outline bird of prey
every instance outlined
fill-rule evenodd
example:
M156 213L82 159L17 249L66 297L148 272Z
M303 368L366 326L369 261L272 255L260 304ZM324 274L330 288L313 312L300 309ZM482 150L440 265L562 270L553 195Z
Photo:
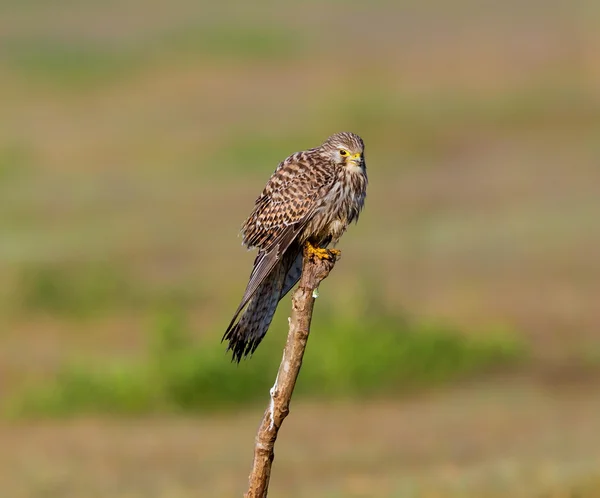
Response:
M258 248L258 253L244 295L223 337L229 342L227 350L232 350L233 361L238 361L254 352L266 333L279 302L300 279L302 268L303 246L307 246L308 251L320 258L334 258L340 251L327 249L330 244L335 245L350 223L357 220L366 198L367 178L363 141L358 135L347 132L333 134L321 146L292 154L280 163L256 201L252 212L242 227L243 244L249 248Z

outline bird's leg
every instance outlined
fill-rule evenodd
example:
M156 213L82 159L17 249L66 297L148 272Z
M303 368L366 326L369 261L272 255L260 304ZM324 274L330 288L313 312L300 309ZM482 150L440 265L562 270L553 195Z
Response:
M306 252L309 256L313 256L319 259L332 260L337 260L341 255L341 251L337 249L328 249L316 247L312 245L310 241L307 241L305 245Z

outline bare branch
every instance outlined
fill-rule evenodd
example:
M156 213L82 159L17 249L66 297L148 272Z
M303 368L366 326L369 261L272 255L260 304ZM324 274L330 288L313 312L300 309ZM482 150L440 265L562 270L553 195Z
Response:
M289 412L289 405L301 366L309 334L315 298L314 294L321 281L328 276L334 265L338 252L329 252L329 259L321 259L305 249L304 253L302 274L298 288L294 293L292 299L292 312L289 321L289 331L282 359L274 385L270 391L271 399L268 407L264 414L255 442L253 466L249 478L249 488L244 498L267 498L272 463L274 459L274 447L279 429Z

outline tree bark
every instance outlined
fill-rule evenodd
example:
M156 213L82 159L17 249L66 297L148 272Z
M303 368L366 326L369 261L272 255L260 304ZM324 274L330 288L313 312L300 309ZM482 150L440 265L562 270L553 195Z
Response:
M255 442L253 466L249 478L249 488L244 498L267 498L272 463L274 459L274 447L279 429L289 412L289 405L301 366L309 334L316 291L321 281L327 277L332 269L339 253L335 252L328 252L329 259L321 259L305 249L303 260L303 268L299 286L292 296L292 312L289 320L289 331L281 363L273 386L270 391L270 402L265 412L257 434Z

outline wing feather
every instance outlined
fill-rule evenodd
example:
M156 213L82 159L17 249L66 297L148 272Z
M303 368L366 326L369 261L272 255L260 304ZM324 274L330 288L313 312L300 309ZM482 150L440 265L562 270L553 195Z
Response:
M303 261L303 254L301 250L300 250L289 268L284 281L283 287L280 294L279 299L281 299L294 287L301 277Z
M292 155L279 165L256 202L255 207L242 229L244 244L249 247L258 247L259 251L243 297L227 330L232 328L238 316L287 250L297 239L320 205L320 202L335 180L330 168L319 166L319 161L310 160L306 152Z
M287 237L266 250L260 250L256 258L247 286L240 304L237 309L226 332L226 334L233 325L241 312L248 303L258 288L268 276L281 258L284 253L292 243L303 226L290 230L286 233Z
M244 244L249 247L265 248L277 242L279 238L285 236L284 232L291 226L304 223L313 213L335 180L332 170L313 158L307 157L305 153L299 153L291 156L279 165L275 172L271 177L262 193L256 201L254 209L242 228L243 240Z

